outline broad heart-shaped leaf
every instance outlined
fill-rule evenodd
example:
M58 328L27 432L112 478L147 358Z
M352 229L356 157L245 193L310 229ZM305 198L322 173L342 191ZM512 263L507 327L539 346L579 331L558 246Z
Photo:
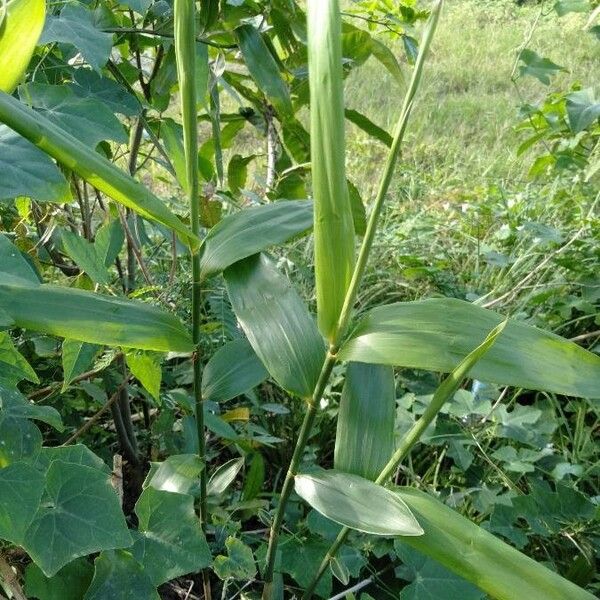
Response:
M149 472L143 485L144 488L151 487L155 489L174 493L185 494L191 494L193 490L199 482L199 476L203 469L203 464L197 454L184 454L180 455L173 455L169 457L164 461L160 463L152 463Z
M0 468L5 467L21 460L30 462L36 460L40 453L42 446L42 436L40 430L28 419L6 415L0 412Z
M355 530L380 536L421 536L424 532L408 507L395 493L371 481L356 475L330 470L311 474L303 474L295 476L295 490L310 506L331 520Z
M258 88L271 102L282 118L292 115L293 110L287 86L283 80L276 61L258 30L250 24L245 24L236 28L235 32L240 50L244 58L247 67Z
M83 98L88 98L100 101L102 104L113 112L128 116L134 116L139 114L142 108L138 99L132 95L122 86L113 80L106 77L101 76L96 72L89 69L77 68L74 73L74 82L66 86L77 96Z
M0 171L3 175L0 179L0 200L7 200L22 196L30 197L39 202L68 202L72 199L68 183L58 168L50 158L31 143L3 124L0 124Z
M9 0L3 8L5 9L4 19L0 19L0 90L11 94L24 74L33 54L35 47L44 27L46 8L46 0Z
M73 45L80 51L83 57L94 70L98 71L107 63L112 47L112 35L101 31L95 27L93 11L80 4L65 4L59 16L49 15L39 44L47 44L51 42L59 42Z
M225 543L227 551L227 556L220 555L215 558L214 565L215 572L220 579L225 580L229 579L250 580L254 578L256 574L256 566L251 548L235 537L229 536Z
M123 127L112 112L102 102L89 98L83 98L75 95L69 87L62 85L53 85L37 83L28 83L19 87L19 96L23 102L35 108L37 112L45 116L59 127L75 136L83 143L93 148L101 141L110 140L122 143L127 143L127 137Z
M570 127L573 133L579 133L588 127L600 118L600 102L596 102L593 89L590 88L570 93L566 97L566 104Z
M280 244L309 230L312 226L313 203L309 201L280 201L270 204L244 209L226 217L210 230L201 247L201 274L203 278L208 278L221 272L234 263L266 249L271 246Z
M72 135L62 129L43 116L7 94L0 92L0 120L42 150L79 175L96 188L114 200L135 211L143 217L156 221L175 231L188 241L195 250L200 242L183 223L155 196L145 187L126 174L105 158Z
M521 76L528 75L534 77L544 84L550 85L550 77L565 69L548 59L540 56L532 50L526 48L520 52L519 59L524 63L519 65L519 72Z
M30 524L38 509L44 486L44 475L25 462L16 462L0 469L0 539L19 544L22 540Z
M254 350L273 378L285 389L303 398L310 398L313 392L321 370L325 354L323 341L307 308L287 278L277 271L271 259L263 255L254 255L229 267L224 274L232 307Z
M24 590L28 597L35 598L39 600L81 600L91 582L94 571L93 565L84 558L80 558L66 565L57 574L50 578L45 576L39 567L32 563L25 569L25 583Z
M95 573L91 584L85 595L83 600L160 600L156 587L149 578L144 569L135 559L130 552L123 550L102 552L95 562Z
M436 598L460 598L460 600L483 600L486 595L472 584L448 570L434 560L427 557L396 540L394 546L397 557L402 561L402 566L396 569L396 575L411 582L408 586L404 587L400 595L400 600L422 600Z
M126 353L126 362L131 372L154 399L159 400L160 396L160 389L162 378L161 355L157 353L153 353L141 351L131 351Z
M331 341L335 337L338 321L352 275L355 261L354 226L345 173L345 133L340 6L338 0L309 0L307 7L308 33L308 56L310 93L312 180L315 205L314 224L314 241L315 269L318 323L321 333Z
M31 330L94 344L163 351L191 351L193 347L188 333L176 317L160 309L138 301L120 299L75 289L48 285L28 286L0 284L0 308L8 314L18 326Z
M77 444L70 446L46 447L42 448L35 462L35 467L43 471L47 471L51 463L58 460L66 463L89 467L95 470L104 472L106 474L111 474L110 470L104 462L86 446L82 444Z
M394 452L394 432L396 408L395 384L393 367L385 365L374 365L362 363L350 363L347 369L345 382L341 398L338 417L334 458L334 465L336 470L355 474L371 480L375 480Z
M424 535L417 537L403 537L402 542L436 560L453 572L476 585L491 597L503 600L565 600L592 600L592 595L507 544L427 494L418 490L409 488L396 488L398 496L406 503L424 529Z
M373 309L361 319L340 352L340 359L381 364L387 364L449 373L471 350L482 342L488 333L504 319L494 312L457 299L444 298L394 304ZM600 357L556 335L510 319L502 334L492 347L472 369L471 375L478 380L538 390L544 390L566 395L593 398L600 398Z
M132 543L116 493L112 488L107 474L94 468L56 460L51 463L46 473L46 485L40 506L20 545L26 550L34 561L47 576L52 576L68 563L76 558L103 550L127 547Z
M1 277L0 281L6 282L10 279L17 279L23 284L37 285L41 282L38 275L30 264L21 253L19 249L9 241L8 237L0 233L0 273Z
M0 392L1 392L3 384L10 388L25 379L35 383L40 383L35 372L25 358L16 349L9 334L5 332L0 332Z
M94 244L79 235L65 229L61 234L61 238L64 249L71 258L95 283L108 285L110 282L110 274L104 263L103 259L98 253Z
M5 418L32 419L41 421L50 425L59 431L63 431L64 428L60 414L55 408L48 406L37 405L29 401L21 392L16 389L7 389L0 384L0 417Z
M270 375L246 339L240 338L226 344L213 354L203 371L202 384L202 394L204 399L215 402L224 402L242 394L262 383Z
M62 352L63 382L62 391L64 392L72 381L79 375L85 372L89 367L100 348L96 345L74 340L64 339L62 346Z
M194 510L193 496L163 491L149 487L144 490L134 508L139 520L139 535L136 540L131 553L142 566L153 583L158 585L185 574L199 571L212 563L211 553Z

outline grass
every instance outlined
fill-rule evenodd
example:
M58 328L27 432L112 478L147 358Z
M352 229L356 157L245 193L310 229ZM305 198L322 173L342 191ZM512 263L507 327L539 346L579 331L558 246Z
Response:
M485 178L523 178L527 170L526 160L515 157L519 139L513 129L520 101L511 76L517 52L541 10L537 5L517 6L510 0L488 1L461 0L447 3L433 46L433 56L427 67L406 144L405 161L409 166L423 170L450 185L455 183L480 181ZM573 13L560 19L546 7L547 16L541 18L528 45L543 56L548 56L568 70L554 80L558 90L581 79L589 85L600 76L597 45L591 35L581 33L585 18ZM372 58L364 67L351 74L346 87L346 97L351 107L363 112L380 125L390 129L399 108L401 92L386 71ZM372 181L368 174L380 161L380 151L364 162L366 135L354 131L351 140L360 150L350 169L358 182ZM547 88L530 77L521 84L525 100L535 102L546 94Z

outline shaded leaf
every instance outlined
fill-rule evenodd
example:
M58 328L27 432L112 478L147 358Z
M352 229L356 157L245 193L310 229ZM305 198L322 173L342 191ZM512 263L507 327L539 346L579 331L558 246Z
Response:
M587 128L599 119L600 115L600 102L596 102L593 90L590 88L568 94L566 97L566 103L567 111L570 127L573 133L579 133Z
M65 251L73 260L95 283L108 285L110 282L110 274L107 269L102 258L98 253L94 244L90 242L83 237L67 230L61 231L61 239Z
M169 492L148 487L143 492L136 504L135 511L139 519L139 533L132 550L133 555L143 567L148 576L156 586L188 573L200 571L211 563L212 557L198 519L194 511L194 498L189 495Z
M80 51L84 59L98 72L107 63L112 47L112 35L101 31L95 27L93 12L81 4L70 3L65 5L63 9L59 15L49 15L39 43L46 44L53 42L59 42L73 45Z
M519 58L524 63L519 65L519 72L521 76L528 75L534 77L544 84L549 85L551 76L564 69L564 68L548 59L540 56L532 50L526 48L520 52Z
M64 392L75 378L86 371L90 366L99 349L98 345L90 344L84 342L65 339L62 345L62 354L63 380L62 391Z
M141 600L160 600L156 588L142 567L129 552L121 550L102 552L94 562L95 570L92 582L83 600L133 600L133 598Z
M239 47L246 65L258 88L269 100L282 117L291 116L293 110L287 87L280 73L278 65L258 30L250 24L245 24L236 28L235 32Z
M337 423L334 464L336 470L355 474L370 480L375 480L394 452L394 435L396 403L394 372L392 367L383 365L373 365L362 363L350 363L347 368L345 382L341 397Z
M54 162L43 152L4 124L0 124L0 170L2 174L0 181L0 200L14 199L21 196L30 197L39 202L69 202L71 198L70 188L66 180Z
M203 399L215 402L223 402L245 393L258 385L268 378L269 374L246 339L241 338L228 343L213 354L203 371L202 386Z
M255 255L233 265L224 272L228 292L234 311L254 350L273 378L285 389L303 398L311 397L320 372L324 358L324 344L304 303L285 276L279 273L271 260L262 255Z
M25 573L25 583L24 590L28 596L42 600L81 600L89 586L92 580L94 569L91 563L82 558L74 561L65 566L53 577L46 577L40 569L33 563L27 566Z
M225 541L228 556L220 555L215 558L214 565L214 570L218 577L223 580L231 579L244 580L252 580L256 574L256 566L251 548L236 538L231 536Z

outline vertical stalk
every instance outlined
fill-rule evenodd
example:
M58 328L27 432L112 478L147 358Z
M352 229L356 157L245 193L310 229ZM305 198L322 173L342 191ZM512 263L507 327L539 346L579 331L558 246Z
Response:
M199 191L199 182L197 164L198 146L197 123L197 104L195 74L195 62L196 58L195 45L195 0L175 0L174 17L175 44L182 113L187 181L191 226L194 235L200 236ZM200 274L200 257L190 249L192 265L192 336L195 349L193 360L193 392L195 400L199 455L201 461L205 463L205 435L203 401L201 390L202 368L200 358L201 279ZM207 491L206 467L201 474L200 518L203 529L206 529L207 511Z
M310 434L322 395L336 360L338 350L347 332L357 295L366 267L381 213L392 179L410 116L415 96L421 80L425 59L428 53L439 18L443 0L438 0L432 10L430 18L425 29L419 52L408 89L406 93L400 117L395 129L393 142L388 155L373 207L370 214L367 227L335 331L318 381L307 409L291 462L287 472L276 513L271 527L264 580L263 600L272 600L272 586L278 538L286 507L291 492L296 471Z

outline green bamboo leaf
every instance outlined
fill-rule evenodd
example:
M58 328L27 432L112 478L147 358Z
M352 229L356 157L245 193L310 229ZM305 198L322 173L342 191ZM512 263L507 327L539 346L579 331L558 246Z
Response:
M223 402L245 393L258 385L268 378L269 374L247 340L242 338L229 342L213 354L203 370L202 385L202 396L206 401Z
M240 458L233 459L225 463L215 470L208 483L208 496L218 496L224 493L235 480L238 474L244 466L244 460L241 456Z
M309 0L307 9L308 29L308 55L310 90L312 178L315 203L315 274L319 330L331 341L335 335L338 321L354 268L354 227L345 174L345 136L341 28L341 18L338 0Z
M294 114L287 86L282 77L276 61L258 30L248 23L236 28L235 32L240 50L244 58L246 65L258 88L268 98L280 115L280 117L288 117Z
M219 14L219 0L200 0L199 22L201 27L201 31L204 32L212 27L217 22Z
M0 20L0 90L10 93L14 90L23 76L26 70L44 26L46 11L46 0L9 0L5 5L4 19Z
M334 461L335 469L341 471L358 475L371 480L375 480L386 464L394 451L394 435L396 403L394 372L392 367L384 365L375 365L360 363L349 363L338 414Z
M398 496L407 504L424 530L424 535L417 537L403 537L402 542L436 560L450 570L476 585L490 596L499 600L521 600L525 598L532 600L591 600L594 596L518 551L424 492L409 488L396 488Z
M273 378L285 389L303 398L310 398L317 382L324 358L324 346L323 341L306 306L286 277L279 273L271 260L262 255L254 255L229 267L224 273L228 292L234 311L252 347Z
M191 351L193 347L188 333L176 317L160 309L138 301L121 299L70 288L47 285L32 286L0 283L0 308L8 314L19 327L80 341L94 344L162 351Z
M399 303L373 309L362 318L339 353L341 360L386 364L444 372L449 372L504 319L492 311L455 299L443 298L415 302ZM511 319L500 338L472 369L472 376L480 380L538 390L544 390L566 395L593 398L600 398L600 357L556 335Z
M385 44L372 37L371 44L372 55L388 70L400 88L405 88L406 82L401 68L399 63L391 49Z
M393 139L389 133L377 125L362 113L352 109L345 109L345 118L347 119L372 137L380 141L387 146L391 147Z
M421 536L424 532L407 505L400 499L399 495L371 481L355 475L331 470L312 474L304 474L295 476L295 490L309 505L329 519L347 527L366 533L385 536Z
M234 263L266 249L271 246L280 244L309 230L312 225L313 202L299 200L297 201L283 201L244 209L226 217L210 230L201 247L201 277L206 278L216 275Z
M189 241L193 248L197 248L199 241L181 221L155 196L150 191L85 144L41 115L4 92L0 92L0 121L6 124L59 162L79 175L99 190L114 200L135 211L143 217L160 223L172 229Z

